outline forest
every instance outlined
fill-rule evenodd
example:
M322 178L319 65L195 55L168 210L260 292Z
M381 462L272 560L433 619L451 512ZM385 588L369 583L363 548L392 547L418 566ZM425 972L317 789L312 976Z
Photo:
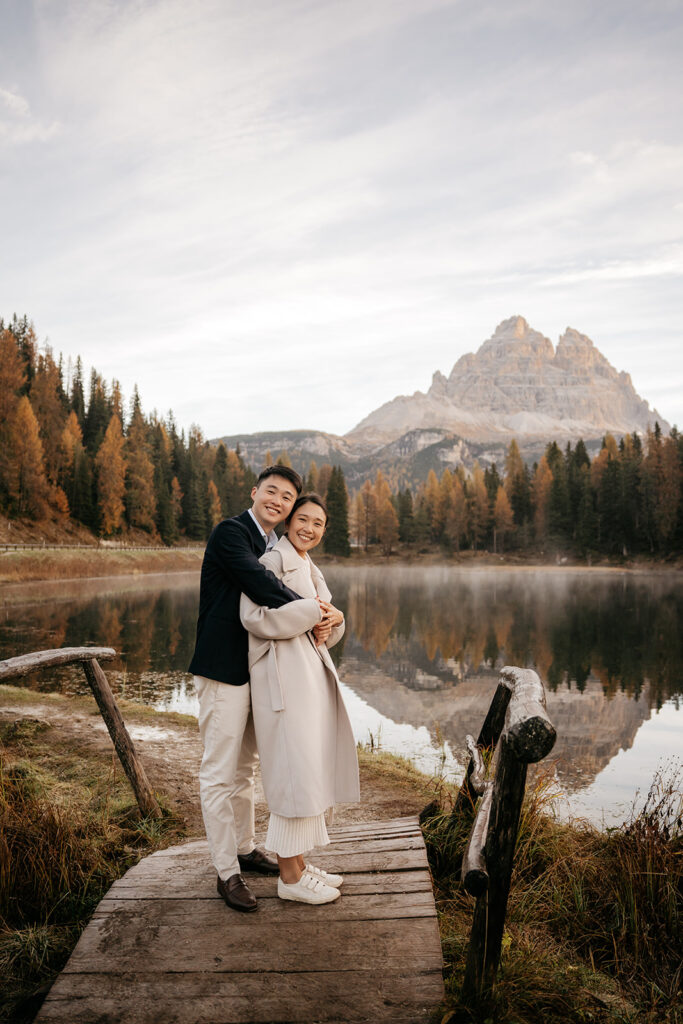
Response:
M179 431L172 415L145 414L136 388L126 409L119 384L91 370L86 392L81 358L65 367L48 346L39 346L32 322L15 316L6 324L0 319L0 513L9 518L41 519L59 517L79 523L98 537L115 538L140 532L166 545L204 541L217 522L246 508L256 476L237 451L208 443L198 426ZM583 440L563 447L551 440L537 464L526 465L515 440L510 443L503 466L445 468L439 478L434 470L414 492L409 489L393 491L381 471L350 495L340 466L294 466L304 475L306 488L326 496L330 515L324 550L347 557L353 548L390 554L399 549L541 553L564 553L589 560L594 556L628 558L638 555L665 557L680 554L683 547L683 439L675 428L665 437L657 424L644 438L634 433L618 439L606 434L600 452L591 460ZM286 450L264 461L291 464Z

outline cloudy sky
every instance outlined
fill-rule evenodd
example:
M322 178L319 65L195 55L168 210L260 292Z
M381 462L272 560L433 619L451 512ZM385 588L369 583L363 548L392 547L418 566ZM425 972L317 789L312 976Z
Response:
M459 355L477 349L501 320L518 313L555 342L568 324L589 335L616 368L630 372L637 390L671 423L683 423L683 0L577 0L561 5L534 0L0 0L0 315L29 314L42 341L121 382L128 397L137 382L146 411L173 409L180 425L199 424L206 435L311 427L341 434L393 395L427 389L435 369L448 373Z

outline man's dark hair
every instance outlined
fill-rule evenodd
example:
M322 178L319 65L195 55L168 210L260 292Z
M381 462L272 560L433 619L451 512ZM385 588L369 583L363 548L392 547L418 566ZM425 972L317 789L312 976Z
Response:
M288 526L292 518L298 509L306 503L312 503L320 507L324 514L327 521L328 514L326 505L322 497L314 492L309 494L301 495L297 498L284 524Z
M277 464L266 467L258 476L255 486L258 487L263 480L271 476L276 475L287 479L295 488L298 495L300 495L303 489L303 480L293 468Z

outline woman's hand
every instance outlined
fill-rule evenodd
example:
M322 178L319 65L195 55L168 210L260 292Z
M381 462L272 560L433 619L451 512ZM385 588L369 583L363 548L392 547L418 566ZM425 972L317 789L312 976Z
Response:
M318 598L318 602L323 613L322 622L329 621L331 627L339 626L343 623L344 619L343 613L330 603Z
M340 625L344 621L344 617L342 613L330 603L318 598L318 602L322 612L322 620L313 629L316 645L320 646L328 640L333 627Z

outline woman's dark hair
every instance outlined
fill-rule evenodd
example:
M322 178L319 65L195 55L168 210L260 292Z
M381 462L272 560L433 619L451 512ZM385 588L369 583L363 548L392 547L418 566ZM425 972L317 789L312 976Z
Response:
M322 497L315 493L298 496L285 522L285 526L288 526L293 516L300 507L307 503L312 503L320 507L324 513L326 521L328 517L327 507Z
M299 496L303 488L303 481L299 474L291 467L276 464L268 467L263 470L258 477L255 486L258 487L263 480L274 475L282 477L288 480L295 488Z

